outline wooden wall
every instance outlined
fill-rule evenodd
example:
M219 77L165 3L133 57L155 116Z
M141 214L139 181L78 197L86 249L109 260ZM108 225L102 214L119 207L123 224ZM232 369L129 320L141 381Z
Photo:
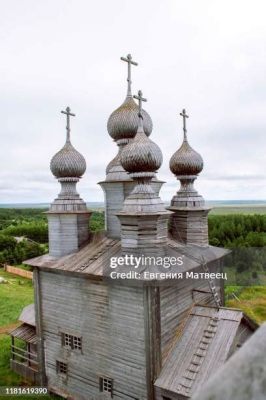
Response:
M42 299L42 317L45 346L46 370L49 386L73 396L77 399L90 399L99 394L99 376L106 376L114 379L114 399L122 399L126 400L135 399L147 399L145 343L143 288L132 288L95 282L76 277L49 273L42 271L40 276ZM78 350L72 351L62 348L60 332L64 332L82 337L83 349L81 354ZM67 381L56 374L56 359L67 362L69 369Z
M212 295L208 293L201 293L192 290L195 289L209 292L210 288L207 280L199 280L185 279L183 280L177 281L175 286L161 288L160 298L161 306L161 338L162 362L164 362L172 346L173 341L178 334L183 322L188 316L188 314L193 304L211 305L216 306ZM218 260L209 267L211 273L220 271L220 265ZM220 282L217 280L216 285L219 296L220 294ZM199 270L196 272L203 272L203 270Z
M69 213L66 212L65 214L61 213L57 214L47 213L48 220L49 238L49 255L56 257L61 257L65 255L70 254L78 250L81 245L85 243L88 239L89 235L89 231L88 226L90 214L88 213L81 214Z

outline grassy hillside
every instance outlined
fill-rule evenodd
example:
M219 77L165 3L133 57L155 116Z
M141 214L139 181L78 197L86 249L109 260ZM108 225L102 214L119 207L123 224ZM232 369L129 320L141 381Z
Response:
M24 379L12 371L9 366L10 358L10 350L11 340L8 334L9 331L19 324L18 319L23 307L33 302L33 286L31 280L26 279L9 274L0 269L0 277L2 277L9 282L5 284L0 284L0 386L19 386L23 384ZM17 399L19 396L7 396L9 397L0 396L0 400L13 399ZM35 396L21 396L25 400L33 400ZM43 396L44 399L55 399L58 397L46 395L48 396Z

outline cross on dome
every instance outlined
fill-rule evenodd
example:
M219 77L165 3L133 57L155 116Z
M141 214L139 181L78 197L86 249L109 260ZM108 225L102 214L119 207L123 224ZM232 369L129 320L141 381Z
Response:
M129 96L133 95L131 93L131 82L132 84L131 77L131 65L132 65L138 66L138 63L132 60L132 58L131 54L128 54L127 57L121 57L120 59L128 63L128 75L127 79L128 85L128 90L127 95Z
M180 114L181 117L182 115L183 119L183 125L184 137L184 141L187 141L187 135L186 122L186 118L190 118L189 117L186 113L186 111L184 108Z
M66 141L69 142L70 142L70 116L76 117L74 116L77 116L73 113L71 113L71 111L70 107L66 107L66 109L64 112L63 110L60 112L66 115L67 124L66 127L67 134Z
M143 119L142 110L142 102L147 102L147 99L141 96L143 95L143 94L141 90L139 90L138 93L138 95L134 95L133 97L138 100L139 104L139 116L142 120Z

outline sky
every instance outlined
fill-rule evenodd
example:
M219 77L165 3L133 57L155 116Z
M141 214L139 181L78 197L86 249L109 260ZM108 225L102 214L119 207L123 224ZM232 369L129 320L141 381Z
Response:
M68 105L77 116L71 120L71 135L73 146L83 154L87 162L87 170L77 189L85 201L103 201L103 193L97 182L105 179L105 167L117 152L117 147L108 134L106 126L109 115L123 102L126 94L127 65L119 59L130 52L139 65L132 70L132 89L135 94L140 88L148 101L145 106L153 121L154 127L151 137L161 148L165 160L157 176L166 182L161 191L163 200L170 200L180 185L169 169L170 156L182 145L182 119L178 114L185 107L189 116L187 123L188 137L191 146L201 154L204 160L204 169L195 183L197 190L208 200L266 199L265 155L266 143L266 26L265 22L266 4L265 0L108 0L45 0L0 0L1 9L0 18L0 119L0 203L51 202L57 195L60 186L49 170L50 159L63 146L65 139L65 117L59 112Z

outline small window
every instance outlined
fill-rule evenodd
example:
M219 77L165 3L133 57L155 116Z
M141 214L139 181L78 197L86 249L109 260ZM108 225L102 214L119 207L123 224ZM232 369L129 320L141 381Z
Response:
M71 341L72 343L71 337L72 339L71 335L65 333L64 336L64 346L69 347L71 347Z
M81 338L79 337L73 336L73 349L76 349L81 350L82 348Z
M71 349L78 350L82 350L82 338L80 337L71 335L66 333L62 333L62 346L67 347Z
M110 393L110 394L112 398L113 392L113 379L112 379L105 377L100 377L100 390L101 392Z
M57 372L58 374L62 374L67 375L67 364L61 361L57 360Z

